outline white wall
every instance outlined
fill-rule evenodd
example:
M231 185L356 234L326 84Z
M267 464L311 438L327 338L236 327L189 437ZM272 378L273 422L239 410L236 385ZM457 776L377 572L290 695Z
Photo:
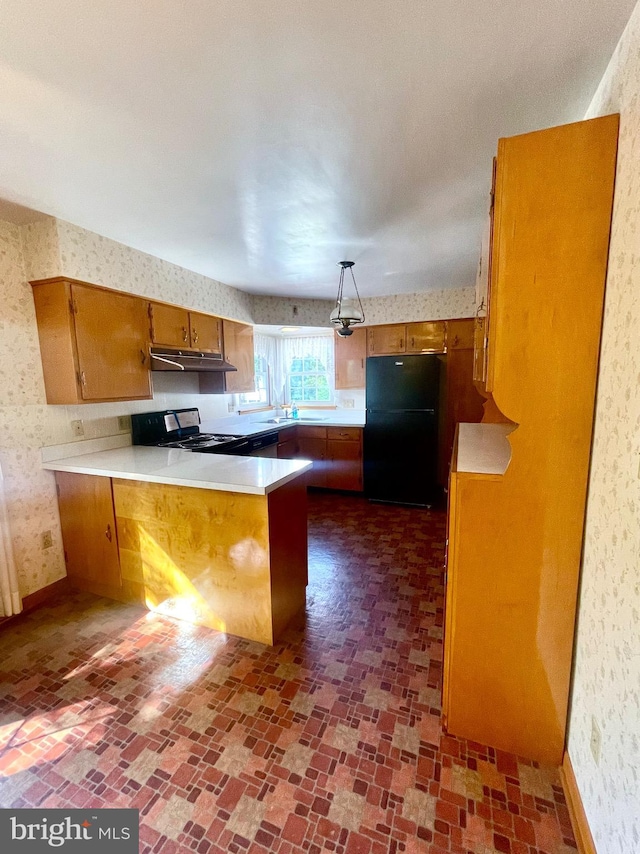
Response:
M598 854L633 854L640 851L640 331L640 4L635 10L589 109L588 117L620 112L621 120L616 187L606 297L592 464L588 503L569 740L570 755ZM602 731L601 758L597 766L589 748L593 717Z

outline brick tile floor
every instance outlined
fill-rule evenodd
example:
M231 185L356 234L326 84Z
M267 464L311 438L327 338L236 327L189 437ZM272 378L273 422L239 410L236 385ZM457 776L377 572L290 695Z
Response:
M423 852L427 854L575 854L576 849L557 772L490 748L444 735L439 721L442 661L444 513L371 504L360 498L313 493L310 498L310 582L306 616L273 649L87 595L74 594L4 625L0 630L0 805L19 807L139 807L141 852L157 854L247 854Z

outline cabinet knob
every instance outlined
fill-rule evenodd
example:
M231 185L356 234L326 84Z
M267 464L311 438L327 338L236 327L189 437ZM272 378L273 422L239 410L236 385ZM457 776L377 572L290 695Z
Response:
M182 329L182 339L184 343L188 343L188 330L187 328L183 326Z
M193 343L196 344L198 343L198 334L196 329L194 328L192 328L192 335Z
M112 542L112 532L110 524L108 524L105 533L105 535L109 542Z

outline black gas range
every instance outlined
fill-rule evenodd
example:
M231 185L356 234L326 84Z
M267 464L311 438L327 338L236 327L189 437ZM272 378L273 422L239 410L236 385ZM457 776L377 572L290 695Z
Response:
M132 429L132 444L189 450L194 452L253 456L277 456L278 432L273 432L253 437L246 437L233 434L207 433L200 432L200 416L198 408L188 408L136 414L131 415Z

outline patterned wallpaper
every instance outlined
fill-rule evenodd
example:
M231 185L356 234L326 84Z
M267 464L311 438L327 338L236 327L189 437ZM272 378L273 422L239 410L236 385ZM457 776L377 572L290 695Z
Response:
M475 286L465 288L449 289L438 291L365 298L362 300L367 325L473 316L475 312ZM252 312L255 323L312 326L329 326L329 315L334 305L332 300L318 300L283 298L264 296L252 296Z
M267 296L252 295L251 301L253 320L255 324L317 326L330 326L329 316L334 304L331 300L313 299L301 299Z
M21 593L25 595L65 576L54 482L50 473L42 470L40 464L40 449L46 442L48 413L52 408L45 405L44 389L31 288L27 283L19 227L0 221L0 461L4 472L10 524ZM52 531L54 546L46 550L41 550L41 533L46 530ZM39 227L35 230L39 238L44 233Z
M470 287L418 293L368 298L362 299L367 325L376 324L409 322L419 320L432 320L462 317L470 317L475 315L475 285Z
M248 294L211 279L58 219L57 225L60 265L59 273L67 276L121 290L242 321L251 322L251 298Z
M569 742L569 751L598 854L629 854L640 851L640 352L640 5L636 7L589 109L588 117L620 111L621 124L615 197L588 508ZM589 748L593 717L602 732L601 758L597 766Z

